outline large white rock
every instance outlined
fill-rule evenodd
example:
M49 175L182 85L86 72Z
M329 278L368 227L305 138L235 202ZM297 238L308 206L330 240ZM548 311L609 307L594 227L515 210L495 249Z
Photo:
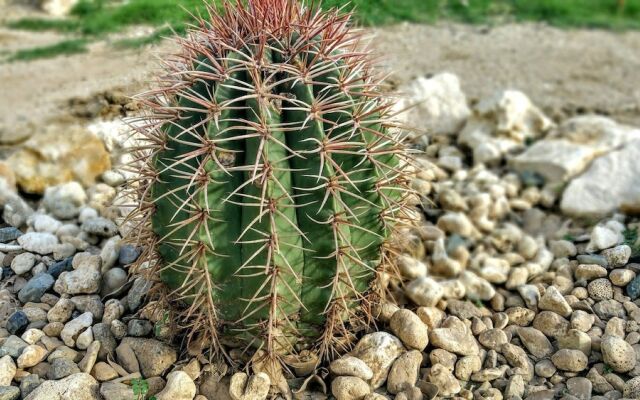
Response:
M570 182L563 194L560 206L565 214L578 217L598 217L609 214L617 210L627 213L635 213L640 212L640 135L638 140L631 141L619 150L613 151L595 160L584 173Z
M504 154L523 147L527 139L536 138L549 130L554 124L536 107L524 93L514 90L506 90L493 95L480 101L474 109L473 115L468 121L458 138L458 143L465 145L472 149L475 163L487 163L499 161Z
M549 134L544 140L538 141L521 154L511 159L510 164L514 169L521 172L526 171L537 173L545 178L547 182L556 183L564 182L583 171L592 160L640 136L640 130L618 124L609 118L598 116L591 115L571 118Z
M60 380L55 381L53 380L45 381L26 397L25 400L97 400L101 399L99 392L99 384L91 375L84 373L77 373Z
M40 5L43 10L49 14L56 16L64 16L68 14L78 1L79 0L42 0Z
M404 111L400 116L404 124L419 131L425 131L429 134L455 134L461 129L470 114L465 95L461 89L459 80L456 75L445 72L434 76L430 78L420 77L400 88L399 91L401 98L395 107L395 111Z

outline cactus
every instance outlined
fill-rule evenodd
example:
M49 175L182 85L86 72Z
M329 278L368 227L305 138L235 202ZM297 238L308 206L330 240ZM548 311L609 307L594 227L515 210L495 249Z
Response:
M139 97L149 111L134 127L141 134L132 156L138 177L128 185L139 203L128 219L136 227L128 234L146 249L138 270L145 271L168 287L168 298L182 310L179 318L190 339L209 344L215 353L225 353L227 346L260 349L266 354L279 356L309 350L324 357L346 350L355 332L369 321L371 306L384 295L383 281L393 272L395 252L388 239L397 227L409 219L407 176L404 171L409 159L390 114L391 103L382 96L381 79L369 51L363 46L362 33L350 28L350 15L337 10L322 12L290 0L223 1L222 10L209 6L208 18L200 18L185 38L178 39L182 53L164 61L167 73L159 79L158 88Z

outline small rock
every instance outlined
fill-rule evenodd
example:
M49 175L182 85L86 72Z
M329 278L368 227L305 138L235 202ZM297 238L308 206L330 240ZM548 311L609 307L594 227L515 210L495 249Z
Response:
M76 363L68 359L64 358L55 358L50 364L51 367L47 376L49 379L56 380L64 378L76 373L81 372Z
M120 247L118 262L121 265L127 265L131 264L137 260L141 252L135 247L131 245L124 245Z
M81 229L86 232L90 234L102 237L111 237L117 234L118 230L114 222L105 218L97 217L98 218L93 218L86 221L82 224Z
M458 381L448 369L439 364L437 364L432 366L426 378L427 381L437 386L438 388L438 394L441 396L451 396L459 393L461 389L460 384Z
M193 400L196 394L196 386L191 377L186 373L182 371L175 371L168 374L166 385L163 390L156 395L156 400Z
M0 356L5 357L3 356L8 355L15 359L19 357L22 351L29 345L17 336L11 334L4 342L0 348Z
M263 400L267 397L271 383L269 376L263 372L258 373L250 377L246 374L242 372L238 372L232 376L229 388L229 394L233 400ZM348 377L340 377L335 379L350 378ZM360 379L358 378L352 377L355 379Z
M36 259L34 254L25 252L18 255L12 260L11 264L11 268L16 275L22 275L30 271L36 263Z
M98 381L103 382L109 381L114 379L119 376L117 372L108 364L104 362L97 362L94 366L91 372L92 376L94 376Z
M9 386L11 383L17 371L16 366L11 356L7 355L0 359L0 386Z
M99 292L101 281L101 276L100 271L87 268L82 268L67 272L62 272L55 284L54 289L57 292L61 294L91 294Z
M130 346L134 353L140 365L140 371L144 377L149 377L160 376L176 362L177 358L176 350L172 347L166 344L154 339L131 338L127 336L121 343Z
M25 400L98 400L100 399L98 382L94 378L87 374L82 373L78 373L57 381L46 381L28 395Z
M366 335L357 343L351 354L351 355L364 361L370 368L374 374L370 382L371 386L375 389L381 387L385 381L392 364L405 350L400 340L394 336L385 332L375 332Z
M53 286L55 281L53 277L46 273L41 273L29 280L25 286L19 291L18 296L19 300L23 303L33 302L35 303L39 303L43 295Z
M608 279L604 278L599 278L601 279L596 279L590 282L587 288L590 296L592 298L595 300L605 300L613 298L613 289L611 283Z
M85 355L82 359L78 364L78 366L82 372L88 373L91 372L96 362L101 346L101 342L94 340L87 348Z
M368 384L360 378L348 376L339 376L332 381L331 387L331 391L336 400L361 400L371 392Z
M457 354L465 356L472 355L477 355L479 351L478 345L471 333L464 323L455 317L449 317L443 324L441 328L435 329L430 333L430 340L434 347L438 347Z
M576 372L582 371L587 368L588 362L587 356L583 352L578 350L566 349L561 349L554 354L551 359L554 365L558 368L565 371Z
M71 321L66 323L60 335L62 339L67 346L71 347L75 346L77 338L81 331L91 326L93 321L93 315L89 312L85 312Z
M332 362L329 367L331 373L337 376L354 376L362 379L366 381L370 380L373 376L373 372L365 362L358 358L351 356L345 356Z
M48 233L55 234L62 225L62 223L56 219L48 215L44 214L37 214L33 216L33 220L32 224L36 232L44 232Z
M429 340L428 331L427 327L417 315L411 311L406 309L400 309L394 313L390 321L390 326L391 330L407 347L419 350L421 351L425 349Z
M444 290L438 282L429 277L420 277L408 283L405 289L407 296L418 305L428 307L435 306L440 300L444 294Z
M623 396L624 398L635 399L640 398L640 375L626 382L624 386Z
M601 350L604 362L617 372L622 373L628 372L634 368L636 364L636 354L633 347L623 339L615 336L605 335L601 341Z
M540 299L538 303L538 308L541 310L545 310L552 311L564 317L568 317L571 315L572 309L562 294L558 290L555 286L548 286L545 291L544 295Z
M21 394L20 390L18 387L6 385L7 386L0 386L0 400L17 400L20 398L20 394Z
M595 251L607 249L615 246L622 240L621 235L617 232L605 226L597 225L592 231L590 241L587 246L587 251Z
M137 400L137 397L133 390L132 386L127 385L123 383L117 382L106 382L100 385L100 395L106 400Z
M22 354L18 357L17 362L18 368L24 369L32 367L36 365L42 361L46 356L48 352L44 348L37 345L28 345L22 352Z
M590 400L592 393L592 384L587 378L581 377L575 377L568 379L566 385L569 393L581 400Z
M423 358L421 352L416 350L412 350L401 355L395 360L390 370L387 380L387 389L389 393L396 394L415 385L417 381L421 364Z
M144 299L151 288L153 283L141 277L134 279L134 282L127 295L127 303L131 311L136 311L139 307Z
M50 233L34 232L30 232L20 236L17 240L24 250L43 255L49 254L53 253L55 247L59 242L56 236Z
M550 356L552 354L554 349L551 343L545 335L540 331L534 328L528 327L521 327L516 331L521 341L532 355L540 359Z
M29 320L27 316L24 311L16 311L7 319L5 327L10 334L22 334L25 330L28 324L29 324Z
M0 243L8 243L14 240L15 240L23 234L18 228L12 227L3 227L5 228L0 228Z
M635 272L629 269L614 269L609 275L610 281L615 285L620 287L624 287L628 285L636 276Z

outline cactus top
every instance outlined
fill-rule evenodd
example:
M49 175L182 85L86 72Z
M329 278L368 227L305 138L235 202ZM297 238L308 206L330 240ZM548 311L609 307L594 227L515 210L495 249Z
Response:
M393 131L388 102L382 95L377 70L357 31L349 27L349 16L338 11L321 12L289 0L251 0L232 4L225 1L222 13L211 7L209 16L180 41L182 53L165 61L167 74L159 79L159 88L141 97L151 112L137 128L142 135L134 159L141 177L131 184L140 203L130 219L140 228L131 235L143 241L148 253L142 259L170 290L169 298L184 304L184 318L192 336L209 339L217 351L221 341L232 345L263 348L268 354L281 354L311 348L324 354L344 348L360 323L367 317L370 304L381 294L377 283L392 263L392 253L386 241L397 225L407 217L407 188L404 170L406 151Z

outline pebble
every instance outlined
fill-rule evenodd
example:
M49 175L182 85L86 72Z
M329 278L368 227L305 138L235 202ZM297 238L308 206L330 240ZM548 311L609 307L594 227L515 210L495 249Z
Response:
M82 372L88 373L91 372L97 360L101 346L101 342L94 340L87 348L84 356L78 364L78 366Z
M119 289L123 286L128 282L128 274L124 269L120 268L112 268L107 271L102 277L102 282L101 293L103 296L114 292Z
M130 346L135 354L140 366L140 372L146 377L160 376L172 366L177 361L177 354L175 349L167 344L154 339L131 338L127 337L120 343Z
M146 320L137 319L133 319L128 322L127 327L127 332L129 336L138 337L143 337L149 335L153 330L153 325L150 321Z
M32 224L35 231L48 233L55 234L62 225L60 221L48 215L44 214L36 214L33 218Z
M62 272L69 271L73 271L72 262L73 257L69 257L61 261L55 263L50 266L47 271L50 275L57 279Z
M520 327L517 331L518 336L523 344L532 355L540 359L550 356L553 353L554 349L550 341L540 330L530 327Z
M16 275L22 275L27 273L32 269L36 262L36 258L34 254L25 252L20 254L13 258L11 264L11 268Z
M16 373L17 369L15 363L10 355L4 355L0 360L0 386L9 386L11 383Z
M117 234L118 230L114 222L108 219L100 217L89 219L82 223L81 229L86 232L90 234L102 237L111 237Z
M100 271L87 268L82 268L67 272L62 272L56 282L54 288L57 293L64 294L90 294L99 292L101 281L101 276Z
M329 371L336 376L354 376L367 381L373 377L373 372L369 366L361 359L347 355L332 362L329 366Z
M76 340L81 331L91 326L93 321L93 314L90 312L85 312L74 319L66 323L60 335L61 338L67 346L72 347L76 345Z
M440 284L430 277L421 277L416 279L415 279L408 283L405 289L407 296L418 305L421 306L431 307L436 305L444 295L444 291Z
M100 385L100 395L106 400L128 400L130 399L137 400L136 395L133 390L132 386L127 385L123 383L117 382L106 382Z
M623 287L630 283L636 276L635 272L629 269L615 269L609 274L609 278L612 283L617 286Z
M117 372L110 365L105 362L97 362L94 366L91 372L92 376L94 376L98 381L103 382L113 380L119 376Z
M32 328L24 332L21 337L22 340L29 344L35 344L45 335L43 331L42 331L38 329Z
M587 378L581 377L574 377L568 379L566 385L568 390L570 394L576 397L580 400L587 400L591 399L592 391L592 384Z
M76 182L71 182L64 184L47 188L44 195L43 202L44 207L55 217L64 220L72 219L78 215L82 206L86 203L87 199L86 193L80 184Z
M470 271L463 271L459 278L461 283L465 286L467 298L471 300L477 300L490 301L495 295L495 289L491 283Z
M46 273L42 273L35 276L27 282L27 284L19 291L18 296L19 300L23 303L33 302L35 303L39 303L43 295L53 286L55 281L53 277Z
M620 235L616 232L612 230L607 227L601 225L597 225L592 230L589 244L587 246L587 251L593 251L602 250L616 246L620 240Z
M191 377L186 373L182 371L175 371L167 374L167 383L163 390L156 395L156 400L193 400L196 394L196 386Z
M545 310L552 311L564 317L568 317L572 314L572 309L562 294L558 290L555 286L548 286L545 291L544 295L540 299L538 303L538 308L541 310Z
M640 276L636 276L626 287L626 291L629 297L633 300L635 300L640 297Z
M20 246L25 250L34 253L44 255L53 253L55 246L59 244L58 238L54 235L50 233L34 232L30 232L21 236L17 239Z
M18 368L23 369L35 366L43 360L44 360L48 353L46 349L38 345L28 345L27 348L26 346L17 360L17 364Z
M134 263L138 258L141 252L134 246L126 244L120 247L118 262L121 265L128 265Z
M14 386L10 386L6 385L7 386L0 386L0 400L17 400L21 397L20 396L21 393L19 388Z
M18 228L12 227L3 227L5 228L0 228L0 243L8 243L14 240L15 240L23 234Z
M98 382L88 374L81 373L77 373L57 381L45 381L33 391L25 400L99 400L100 398Z
M60 322L64 323L68 321L71 317L75 307L74 303L70 299L64 298L60 298L57 302L47 313L47 318L49 322Z
M7 319L5 329L11 334L22 334L25 330L28 324L29 324L29 320L27 316L24 311L16 311Z
M636 399L640 398L640 375L626 382L624 386L623 394L624 398L632 399Z
M617 268L625 266L628 262L630 258L632 253L631 248L627 245L621 245L613 248L604 250L602 254L607 261L609 268Z
M269 376L263 372L258 373L249 377L246 373L238 372L231 377L229 389L229 394L233 400L263 400L267 397L271 383ZM338 379L352 378L359 379L354 377L339 377Z
M569 322L564 318L558 314L550 311L543 311L536 315L533 321L533 327L539 330L549 337L557 337L561 336L565 334L569 326Z
M559 369L565 371L574 372L578 372L582 371L587 368L588 362L587 356L583 352L578 350L568 349L561 349L554 354L551 359L554 365Z
M396 394L413 386L416 384L419 374L420 367L423 357L420 351L416 350L412 350L400 355L394 362L389 372L387 380L387 389L389 393Z
M427 381L437 386L439 396L451 396L460 392L461 388L460 384L453 374L446 368L441 365L437 364L431 367L426 377Z
M76 373L81 372L76 363L68 359L64 358L55 358L50 364L50 368L47 376L49 379L56 380L61 379Z
M363 336L353 349L351 355L364 361L374 373L370 383L374 389L381 387L384 383L387 377L389 370L394 362L405 350L400 340L391 334L384 332L374 332Z
M433 330L430 334L430 340L433 346L441 348L456 354L464 356L471 355L477 355L479 351L478 344L465 324L456 317L449 317L443 323L442 327Z
M406 309L400 309L393 314L390 321L390 327L392 332L409 348L416 349L421 351L425 349L429 341L428 328L414 312Z
M8 355L15 359L19 357L22 351L29 345L17 336L11 334L4 342L0 348L0 356Z
M599 278L591 281L587 287L590 297L595 300L607 300L613 298L613 288L611 283L608 279L604 278Z
M630 371L636 366L636 353L633 347L623 339L619 337L609 335L605 335L602 339L600 344L603 360L608 365L616 372L623 373Z
M336 400L361 400L370 393L369 385L361 379L356 377L351 377L341 376L334 379L331 384L331 391Z

